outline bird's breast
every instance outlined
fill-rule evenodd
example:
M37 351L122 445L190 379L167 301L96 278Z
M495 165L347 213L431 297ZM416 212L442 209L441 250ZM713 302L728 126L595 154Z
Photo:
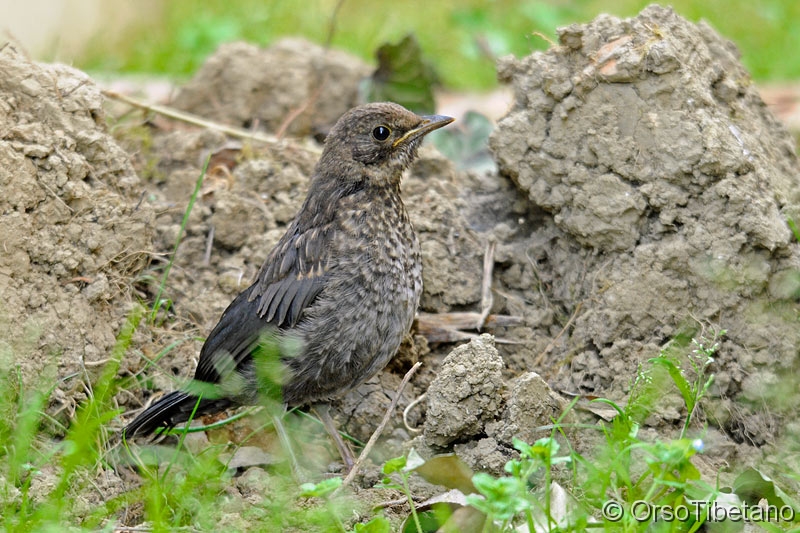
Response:
M356 281L369 293L364 296L375 301L376 306L391 306L402 309L413 317L422 289L422 272L419 242L404 206L399 196L389 195L368 202L345 207L340 211L341 245L338 255L337 266L341 276Z

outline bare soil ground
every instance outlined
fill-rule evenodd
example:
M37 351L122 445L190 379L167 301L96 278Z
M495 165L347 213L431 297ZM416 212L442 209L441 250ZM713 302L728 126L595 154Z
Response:
M400 454L412 444L425 455L453 449L472 467L497 472L512 454L511 438L535 439L574 394L601 396L624 403L638 368L687 327L697 336L727 329L711 371L717 376L695 429L708 442L701 469L712 479L722 464L788 464L785 427L790 422L800 331L796 326L800 250L786 221L800 219L800 169L792 139L760 99L733 46L703 24L693 25L666 9L652 7L627 21L608 16L560 30L560 43L547 52L501 60L498 73L514 92L514 106L495 128L490 145L499 173L462 172L432 148L425 149L404 182L405 199L422 244L424 271L423 313L481 312L484 253L494 241L491 314L521 317L521 325L488 329L508 344L483 336L460 348L415 331L388 369L337 403L336 417L344 430L364 441L378 424L405 370L420 359L425 367L403 394L393 426L387 430L375 460ZM108 105L89 76L67 66L32 63L11 44L0 50L0 266L2 372L19 367L25 384L45 379L55 384L48 411L67 423L105 360L134 301L151 305L160 275L175 243L186 206L207 154L215 154L165 288L172 305L153 325L142 325L120 371L135 381L115 399L126 412L115 424L118 429L159 392L173 389L192 375L202 339L237 292L245 288L301 203L327 127L358 100L358 83L370 68L354 58L290 40L265 51L241 43L222 47L175 99L174 106L234 126L288 132L294 138L271 144L231 140L221 133L139 114L123 117L121 104ZM675 437L685 414L677 391L666 390L647 426L663 438ZM97 477L110 495L131 483L106 470ZM411 430L403 426L399 412L426 390L426 400L410 413ZM249 431L245 421L208 438L235 438ZM250 473L232 491L246 501ZM365 492L378 477L368 470L359 483ZM327 465L325 446L309 443ZM272 446L266 437L254 445Z

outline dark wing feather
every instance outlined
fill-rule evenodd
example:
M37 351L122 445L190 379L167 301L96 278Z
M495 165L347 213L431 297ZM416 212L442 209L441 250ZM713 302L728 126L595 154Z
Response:
M250 300L258 300L258 314L267 321L281 328L289 328L295 326L301 317L303 310L312 302L324 286L331 260L327 253L333 233L329 224L312 228L302 232L290 230L272 252L262 268L251 290Z
M257 346L260 336L270 325L259 317L256 303L248 301L249 288L237 296L225 311L217 324L208 336L201 350L198 364L195 375L195 379L203 382L214 383L219 383L223 375L239 366Z
M215 383L220 381L222 374L240 366L258 346L260 337L271 328L276 329L293 328L302 317L303 312L316 298L324 286L331 263L327 253L330 249L329 242L333 234L328 225L299 232L294 224L269 255L252 286L240 294L228 307L218 323L209 335L201 351L195 379Z

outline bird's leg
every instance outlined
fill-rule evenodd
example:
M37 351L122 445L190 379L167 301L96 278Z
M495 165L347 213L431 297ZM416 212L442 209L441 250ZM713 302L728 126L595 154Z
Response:
M349 472L355 463L355 458L352 451L342 438L329 412L330 406L326 402L312 405L313 410L318 414L326 430L334 441L342 459L345 467L345 472Z

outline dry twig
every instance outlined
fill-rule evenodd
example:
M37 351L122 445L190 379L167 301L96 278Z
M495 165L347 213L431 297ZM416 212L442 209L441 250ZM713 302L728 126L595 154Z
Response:
M418 313L416 320L416 331L431 343L442 342L455 342L477 338L477 334L461 330L473 329L480 318L480 314L475 312L451 312L449 313ZM482 321L484 326L490 328L515 326L523 323L522 317L507 315L494 315L490 314ZM515 341L496 337L497 342L503 344L515 344Z
M408 421L408 415L410 411L420 403L425 400L427 396L425 392L412 401L403 411L403 420L405 428L411 433L418 434L422 432L422 430L415 427L411 427Z
M233 137L269 144L275 144L280 141L274 136L261 133L256 133L246 130L222 124L205 119L196 115L180 111L169 107L156 104L149 104L132 97L109 90L103 90L102 92L106 97L120 101L132 106L176 120L204 128L220 132Z
M484 255L481 304L481 310L480 317L475 328L479 331L481 331L490 312L493 303L492 282L492 277L494 262L494 256L496 245L496 241L492 238L487 244L486 250Z
M352 468L345 478L342 484L337 490L337 492L352 482L359 470L361 466L368 456L383 431L388 423L396 408L399 399L403 390L411 378L421 365L421 362L417 362L405 375L397 390L395 395L381 422L366 444Z

